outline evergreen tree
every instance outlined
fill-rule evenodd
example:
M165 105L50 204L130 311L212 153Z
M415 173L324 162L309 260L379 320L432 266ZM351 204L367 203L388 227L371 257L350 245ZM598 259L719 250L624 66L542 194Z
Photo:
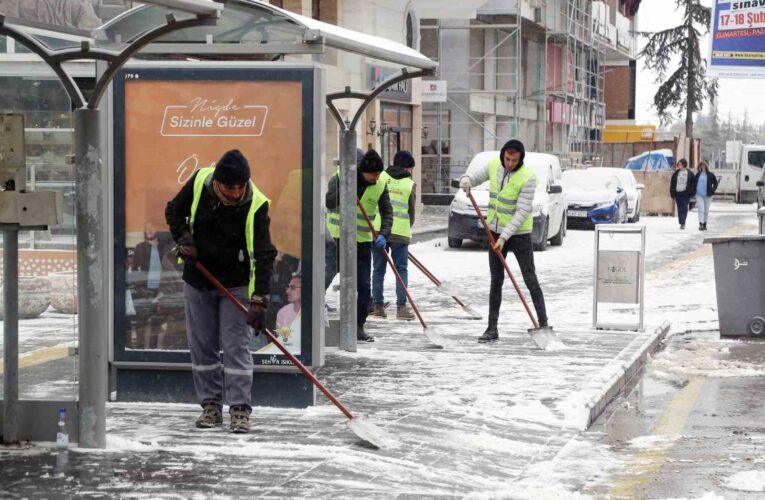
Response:
M700 29L708 33L711 19L711 8L701 5L700 0L675 0L678 8L684 11L683 23L673 28L653 33L640 33L648 41L637 57L644 58L646 67L657 72L656 82L660 85L654 97L654 104L659 117L664 124L672 121L671 111L677 107L685 112L685 132L687 137L693 137L693 113L702 110L705 97L713 101L717 95L718 84L716 79L710 80L705 79L706 69L701 54L701 38L703 34ZM678 67L669 74L671 61L675 55L680 56Z

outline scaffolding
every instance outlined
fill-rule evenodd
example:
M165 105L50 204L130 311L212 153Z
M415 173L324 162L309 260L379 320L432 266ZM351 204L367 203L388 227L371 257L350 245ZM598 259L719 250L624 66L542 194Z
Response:
M548 60L546 67L547 138L546 151L556 154L565 162L573 165L596 163L602 156L602 137L605 121L604 78L605 47L601 40L593 33L592 0L547 0L552 7L546 11L546 41Z
M447 81L447 101L442 103L423 103L422 141L423 193L450 193L449 179L463 174L472 156L481 151L497 150L510 138L521 138L529 151L542 151L559 155L563 164L597 163L602 154L601 140L605 123L604 80L605 44L595 36L593 28L592 0L517 0L508 2L489 2L474 20L421 19L421 52L439 63L439 72L433 79Z

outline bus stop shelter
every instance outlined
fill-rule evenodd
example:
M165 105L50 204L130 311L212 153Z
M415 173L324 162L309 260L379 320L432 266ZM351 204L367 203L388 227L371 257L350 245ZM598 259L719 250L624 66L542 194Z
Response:
M355 281L356 183L355 167L356 127L366 106L389 86L403 80L432 74L437 64L416 51L398 43L313 20L254 0L233 0L223 3L206 0L154 0L120 15L86 36L65 36L55 27L31 26L21 20L0 16L0 33L38 55L55 72L71 100L74 110L76 204L79 374L77 401L18 401L18 325L4 321L4 393L2 416L3 441L9 443L27 439L48 440L55 434L57 408L67 406L76 417L69 431L81 447L105 447L105 406L109 388L110 361L114 366L115 352L126 343L117 338L116 321L127 308L124 295L118 289L126 257L114 248L122 236L115 231L125 219L124 207L114 203L115 180L124 177L129 166L118 158L122 152L112 138L115 115L124 118L108 99L120 84L124 90L140 71L152 78L166 69L188 69L201 61L218 61L211 67L248 72L243 60L275 61L289 54L321 54L328 50L351 52L402 67L400 71L370 92L346 89L326 95L322 68L317 64L287 65L267 62L249 69L261 71L275 65L290 80L303 84L300 96L314 104L312 109L304 108L301 126L304 154L298 161L302 199L300 255L304 282L310 283L310 293L303 293L303 306L309 313L309 338L302 345L305 364L317 369L323 361L321 312L323 303L324 243L321 194L325 103L340 127L343 172L341 188L341 349L355 350L355 299ZM124 361L122 369L140 368L156 378L133 381L139 384L162 384L162 372L189 370L188 354L181 352L147 353L143 361ZM308 393L292 404L312 404L314 390L291 366L283 366L277 357L263 357L276 367L266 370L270 383L261 390ZM94 60L96 69L94 89L86 93L65 69L65 62ZM343 117L335 106L338 99L359 99L355 115ZM161 62L131 71L137 58L175 62L164 69ZM121 110L125 112L130 96L124 92Z

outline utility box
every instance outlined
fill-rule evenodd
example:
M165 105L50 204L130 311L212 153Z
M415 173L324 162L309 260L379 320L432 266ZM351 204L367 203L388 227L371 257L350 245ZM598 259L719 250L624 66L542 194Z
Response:
M703 242L713 244L713 252L720 333L722 337L740 337L751 336L765 338L765 235L750 235L752 236L706 238Z
M26 164L24 131L24 114L8 113L0 115L0 224L18 224L21 228L38 227L63 223L63 193L55 191L48 191L26 192Z

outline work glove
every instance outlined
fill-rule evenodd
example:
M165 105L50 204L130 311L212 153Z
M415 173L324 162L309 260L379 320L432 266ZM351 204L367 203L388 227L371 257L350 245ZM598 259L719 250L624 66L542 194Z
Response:
M197 260L198 256L198 251L195 243L190 234L186 233L178 240L178 252L180 257L193 266Z
M503 247L506 242L506 240L501 236L496 239L496 240L492 248L498 251L502 251Z
M387 242L387 241L384 235L378 234L374 241L375 246L376 246L381 249L385 249Z
M247 313L247 322L254 330L254 334L258 336L265 326L266 311L267 311L269 299L268 296L262 296L254 295L251 300Z
M469 176L465 175L460 178L459 185L462 190L467 194L470 193L471 187L470 179Z

